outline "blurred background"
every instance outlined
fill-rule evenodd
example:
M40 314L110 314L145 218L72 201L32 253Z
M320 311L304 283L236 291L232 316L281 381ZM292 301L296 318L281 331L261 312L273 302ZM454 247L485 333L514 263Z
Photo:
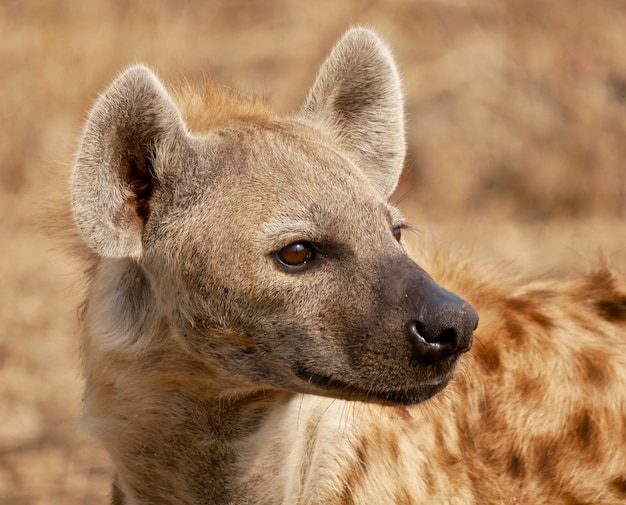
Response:
M479 265L505 264L520 272L557 277L588 270L602 253L621 269L626 268L626 66L626 2L622 0L389 0L385 1L193 0L116 1L0 0L0 504L105 504L111 474L106 455L78 427L80 387L76 306L80 304L82 265L60 243L41 230L43 201L59 197L87 108L116 74L128 65L142 60L168 82L183 74L198 83L210 76L242 91L266 97L277 110L288 113L299 108L326 53L350 24L364 24L374 28L392 45L405 83L409 149L403 181L395 197L416 229L415 242L428 235L443 248L471 250Z

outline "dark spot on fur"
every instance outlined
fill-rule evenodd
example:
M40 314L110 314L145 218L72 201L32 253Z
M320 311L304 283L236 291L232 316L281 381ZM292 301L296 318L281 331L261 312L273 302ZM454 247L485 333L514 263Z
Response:
M595 308L598 314L607 321L614 323L622 322L626 321L626 297L617 295L612 299L606 299L600 300L595 303Z
M367 466L367 460L368 440L362 437L356 448L356 459L345 472L344 486L337 503L340 505L351 505L354 503L353 498L353 494L358 484L363 478L366 472Z
M594 444L596 426L589 411L586 409L571 415L568 421L571 439L578 442L578 443L582 450L588 451Z
M526 339L527 335L522 325L516 320L509 317L505 319L505 334L513 341L518 344L522 344Z
M608 360L600 353L590 348L579 353L576 357L581 376L584 381L596 387L605 387L610 381L610 371L608 368Z
M579 296L584 300L588 300L592 303L592 307L599 316L612 323L617 323L626 322L626 295L620 291L616 284L616 280L610 270L606 269L602 269L595 272L588 278L588 282L581 287L579 291Z
M506 464L506 468L508 472L513 478L518 479L522 479L526 476L526 471L524 462L520 455L516 451L511 451Z
M458 453L452 452L446 443L446 445L441 446L439 456L438 454L438 459L441 463L441 467L450 470L449 478L452 480L459 474L455 471L453 469L461 463L461 459Z
M610 482L610 486L618 496L622 498L626 498L626 473L614 479Z
M533 299L518 297L507 299L505 303L507 308L515 312L523 318L535 323L544 329L551 329L554 325L553 321L548 316L542 312L538 306L539 305L537 300L533 298Z
M477 342L473 349L473 353L476 361L487 375L494 375L500 370L501 366L500 352L498 348L494 346L481 345L481 343Z
M534 463L533 467L533 471L541 480L550 481L551 485L555 478L557 471L555 457L559 452L558 444L555 440L550 439L546 440L538 440L534 447L533 454L533 459Z
M528 403L530 402L540 404L544 396L545 383L540 377L532 377L525 375L521 375L516 378L515 391L520 399Z

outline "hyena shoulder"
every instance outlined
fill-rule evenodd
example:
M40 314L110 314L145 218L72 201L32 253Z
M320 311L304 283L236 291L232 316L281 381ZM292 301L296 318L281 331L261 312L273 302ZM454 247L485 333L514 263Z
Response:
M481 315L481 324L475 335L476 342L449 393L459 395L460 401L454 405L461 447L473 449L475 456L469 463L472 480L482 502L496 502L503 496L515 497L519 502L556 503L619 503L626 498L625 446L626 440L626 353L626 283L623 276L602 263L597 269L577 279L512 282L508 286L499 279L487 279L479 282L456 275L460 293L474 305ZM480 481L486 475L493 476L486 482Z

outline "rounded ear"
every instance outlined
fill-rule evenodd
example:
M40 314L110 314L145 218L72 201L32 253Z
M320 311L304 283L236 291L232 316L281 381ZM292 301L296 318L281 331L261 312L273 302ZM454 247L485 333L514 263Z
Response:
M357 164L365 173L381 194L388 198L396 187L402 169L405 152L403 97L399 75L390 51L374 32L363 28L353 28L347 32L334 48L322 66L301 112L300 117L312 123L331 135L353 155Z
M163 142L183 141L187 136L183 120L164 87L152 71L143 66L134 66L122 73L95 103L87 119L71 175L71 192L72 214L76 225L87 244L98 254L105 257L139 257L142 252L142 237L144 225L149 215L152 191L159 178L155 161L155 152Z

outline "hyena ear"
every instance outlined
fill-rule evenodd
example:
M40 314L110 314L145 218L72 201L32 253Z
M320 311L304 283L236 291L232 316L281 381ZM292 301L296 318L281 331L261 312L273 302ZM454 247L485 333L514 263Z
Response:
M300 115L331 134L338 142L354 156L357 163L380 192L386 197L390 196L397 184L402 168L405 152L403 98L399 74L390 51L374 32L363 28L352 28L338 42L321 68Z
M142 253L142 236L145 223L149 217L151 196L159 176L155 155L160 145L165 142L179 143L185 140L187 134L181 116L158 78L147 67L135 66L122 73L96 102L87 119L71 175L71 202L74 221L83 238L94 251L103 257L139 257Z

